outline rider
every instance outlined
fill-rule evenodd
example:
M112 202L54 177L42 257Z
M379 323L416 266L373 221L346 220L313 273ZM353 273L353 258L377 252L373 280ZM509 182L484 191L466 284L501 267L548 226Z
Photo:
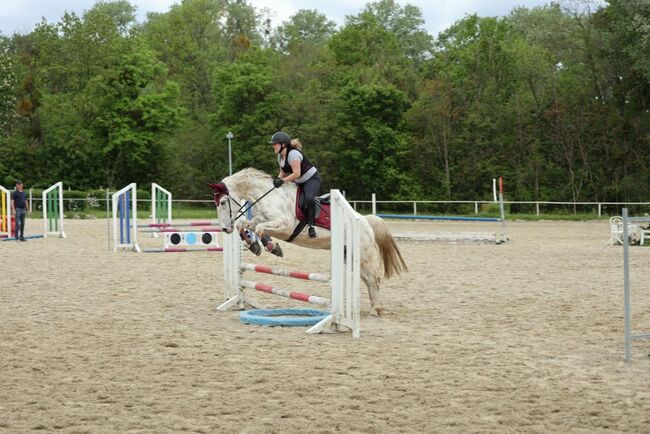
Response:
M278 156L278 162L280 169L278 177L273 180L273 184L276 188L280 187L283 183L292 181L302 186L307 206L307 220L309 237L313 238L317 236L314 226L315 210L315 198L318 194L320 189L321 179L320 175L316 167L311 164L307 158L302 152L302 145L297 139L291 140L290 136L285 132L279 131L272 135L270 143L273 147L274 151Z

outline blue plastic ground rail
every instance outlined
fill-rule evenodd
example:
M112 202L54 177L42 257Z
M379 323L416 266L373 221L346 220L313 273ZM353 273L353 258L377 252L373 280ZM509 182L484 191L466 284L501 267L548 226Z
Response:
M331 314L329 312L320 310L303 308L285 308L283 309L255 309L240 312L240 321L244 323L267 326L311 326L316 324Z
M35 235L27 235L23 237L26 239L33 239L44 238L44 235L42 234L39 234ZM15 237L9 237L5 238L0 238L0 241L16 241L17 238Z
M446 216L438 216L416 215L387 214L377 214L375 215L381 218L398 219L406 219L429 220L438 220L461 221L473 221L496 222L501 221L501 218L477 217Z

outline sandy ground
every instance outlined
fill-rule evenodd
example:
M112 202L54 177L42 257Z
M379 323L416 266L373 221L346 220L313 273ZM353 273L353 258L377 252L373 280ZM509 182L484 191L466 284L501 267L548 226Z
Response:
M68 238L0 243L0 257L6 269L0 284L0 432L178 432L233 433L536 432L646 432L650 431L650 341L635 342L633 364L624 364L622 248L605 245L609 235L608 222L511 222L508 228L512 241L504 245L458 245L399 242L410 272L382 284L387 316L369 317L367 293L362 291L363 315L361 340L353 340L350 334L306 335L303 328L272 328L241 324L237 312L217 313L214 308L223 300L221 253L154 254L108 251L105 220L67 220ZM635 331L650 332L650 248L631 248ZM264 262L306 271L327 271L328 252L307 250L284 243L285 259L264 256ZM487 223L390 222L393 231L493 230ZM327 291L317 283L282 281L282 285L325 295ZM256 299L270 307L305 305L261 293ZM256 275L258 281L276 283L273 276ZM143 245L154 246L163 242L144 237ZM28 220L28 229L36 230L40 223Z

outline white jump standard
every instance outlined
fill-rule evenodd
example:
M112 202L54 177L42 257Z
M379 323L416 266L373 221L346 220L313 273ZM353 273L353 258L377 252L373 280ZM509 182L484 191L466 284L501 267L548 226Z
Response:
M44 232L43 236L46 238L52 235L57 235L61 238L66 238L66 235L63 229L64 217L63 194L63 187L62 182L58 182L42 192L42 205Z
M172 224L172 193L155 183L152 183L151 188L151 215L153 224ZM158 237L157 233L153 233L152 237Z
M224 293L226 301L216 308L222 312L236 305L243 310L246 303L252 304L246 298L244 289L248 288L314 304L330 307L330 314L306 331L310 334L328 331L337 332L350 329L354 338L360 337L360 228L361 216L354 211L338 190L331 190L331 279L320 273L301 272L259 265L242 263L243 246L238 231L224 235ZM246 280L242 280L243 272L250 271L288 277L330 283L330 301L324 298Z

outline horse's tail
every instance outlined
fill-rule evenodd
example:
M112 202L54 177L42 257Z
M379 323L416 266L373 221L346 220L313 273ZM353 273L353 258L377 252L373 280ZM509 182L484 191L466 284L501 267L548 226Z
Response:
M366 217L375 235L375 241L380 253L381 258L384 268L384 278L390 278L394 275L399 275L400 273L408 270L400 251L394 239L386 222L380 218L374 215L367 215Z

